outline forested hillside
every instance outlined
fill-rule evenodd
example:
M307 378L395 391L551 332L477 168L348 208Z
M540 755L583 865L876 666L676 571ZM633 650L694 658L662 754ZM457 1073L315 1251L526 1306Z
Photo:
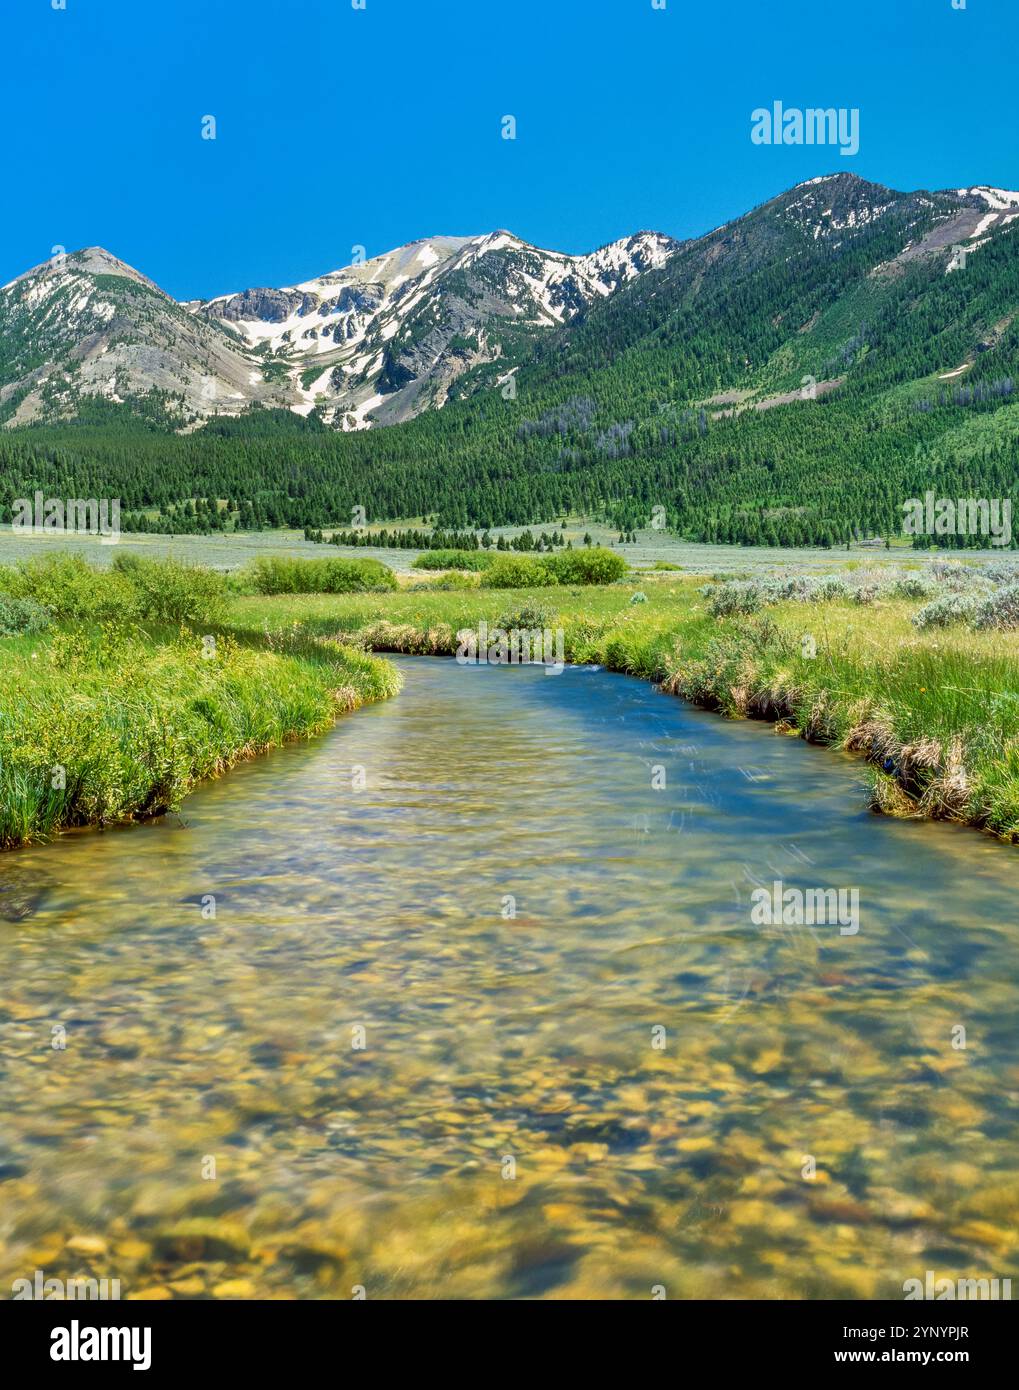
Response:
M796 188L715 233L680 246L661 269L651 269L539 341L509 380L499 363L484 364L456 383L460 398L402 425L343 435L330 430L316 417L262 409L185 434L166 433L148 401L120 407L96 401L76 423L6 432L0 438L3 496L120 496L137 523L177 530L243 525L345 526L358 505L374 520L433 515L444 528L546 522L568 512L606 515L622 528L646 526L658 506L672 529L693 539L798 544L838 544L852 534L883 535L900 531L903 502L933 489L938 496L1009 497L1019 473L1019 405L1013 388L1019 366L1019 220L1008 197L994 190L902 195L842 174Z

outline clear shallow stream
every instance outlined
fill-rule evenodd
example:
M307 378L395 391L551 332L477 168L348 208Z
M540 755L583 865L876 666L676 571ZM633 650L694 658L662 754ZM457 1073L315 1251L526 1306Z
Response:
M398 698L344 718L329 735L250 763L194 793L180 815L130 829L76 835L0 859L0 1297L21 1277L108 1276L129 1296L520 1297L697 1297L901 1297L906 1278L1015 1276L1019 1246L1019 925L1019 854L968 830L885 820L867 814L861 764L751 723L729 723L624 677L588 670L464 668L440 659L396 658L407 680ZM752 923L750 892L778 878L787 886L860 889L859 931Z

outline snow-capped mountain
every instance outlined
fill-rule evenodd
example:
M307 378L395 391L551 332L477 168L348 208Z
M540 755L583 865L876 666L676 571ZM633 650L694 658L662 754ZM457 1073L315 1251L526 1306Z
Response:
M504 358L509 366L523 339L572 319L592 303L643 272L662 267L677 244L663 235L645 231L585 256L542 251L502 230L481 237L431 237L284 289L253 289L186 306L198 317L230 327L247 347L287 371L299 398L292 407L303 414L317 407L324 420L348 428L396 421L445 402L452 384L470 368Z
M127 264L97 246L46 261L0 289L0 424L9 427L94 414L94 398L123 403L178 431L199 428L215 415L242 415L252 406L282 408L344 431L395 423L507 379L525 362L558 373L586 332L629 344L652 323L670 323L664 341L681 340L690 330L690 309L770 265L777 273L776 286L810 265L817 283L827 283L830 265L853 246L862 275L898 277L917 259L950 273L993 239L1012 237L1019 222L1019 193L984 185L939 191L898 192L842 172L807 180L714 231L682 243L656 232L641 232L582 256L542 250L502 230L475 237L431 237L286 287L257 287L180 304Z
M967 250L977 250L987 232L1006 229L1019 213L1019 193L983 186L976 186L930 193L925 191L904 194L865 181L853 175L841 174L810 179L774 201L784 218L817 241L837 246L845 239L878 222L886 214L893 211L905 227L925 225L924 235L906 242L895 262L952 246L964 245Z
M348 430L397 421L444 403L454 382L479 364L518 361L536 335L562 324L636 276L664 265L677 243L657 233L643 232L582 257L542 251L501 230L484 236L428 238L285 288L262 287L180 305L134 269L98 246L52 258L0 289L0 417L8 427L77 415L84 397L102 397L115 403L148 397L180 428L192 428L217 414L239 414L255 403L308 414L315 408L325 423Z

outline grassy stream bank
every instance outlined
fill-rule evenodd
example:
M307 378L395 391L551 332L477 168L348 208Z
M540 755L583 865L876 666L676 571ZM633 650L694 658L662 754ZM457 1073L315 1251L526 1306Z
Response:
M238 761L325 730L339 713L395 693L399 683L392 665L363 652L338 649L301 634L250 635L221 626L226 591L221 578L171 565L137 576L89 571L80 561L61 561L9 579L7 596L0 586L0 622L22 630L0 638L0 847L11 848L78 826L115 824L175 809L198 781L219 774Z
M303 631L334 639L341 648L381 652L454 654L459 631L479 624L562 627L567 662L596 664L660 684L664 690L732 717L758 717L774 722L778 730L862 755L870 761L871 805L888 814L956 820L1015 842L1019 837L1019 648L1013 632L934 626L919 628L913 622L924 597L858 597L855 591L816 601L779 600L753 612L719 616L698 580L675 574L636 578L603 588L453 592L407 589L395 594L250 597L235 600L234 617L269 631Z
M0 845L11 848L74 826L111 824L174 809L196 783L249 756L326 729L338 713L396 693L397 672L375 652L454 654L463 630L549 628L561 632L566 661L623 671L727 716L769 719L779 731L863 755L871 763L871 805L889 814L953 820L1019 841L1019 588L1011 577L951 564L937 582L908 572L878 581L864 571L807 579L800 574L761 584L722 580L708 584L673 570L569 587L494 588L475 575L412 576L399 581L373 562L318 561L318 570L278 562L229 578L176 563L121 559L100 573L65 555L0 573ZM311 582L358 586L356 592L306 592Z

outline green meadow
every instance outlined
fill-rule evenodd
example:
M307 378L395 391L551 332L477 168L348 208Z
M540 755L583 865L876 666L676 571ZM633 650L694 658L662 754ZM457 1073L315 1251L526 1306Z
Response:
M106 571L92 568L79 556L55 553L0 569L0 659L4 675L0 728L0 843L9 848L75 826L116 823L174 809L197 781L221 773L238 760L322 731L342 712L395 693L399 682L385 652L455 655L466 629L561 629L567 661L625 672L728 717L767 719L777 731L856 753L870 764L871 805L890 815L957 820L1013 841L1019 839L1019 602L1010 568L946 562L920 570L831 561L827 577L789 565L777 578L706 578L671 567L633 572L607 551L569 552L551 558L502 554L481 570L415 570L398 576L371 557L333 557L319 547L314 559L261 555L229 574L125 550Z

